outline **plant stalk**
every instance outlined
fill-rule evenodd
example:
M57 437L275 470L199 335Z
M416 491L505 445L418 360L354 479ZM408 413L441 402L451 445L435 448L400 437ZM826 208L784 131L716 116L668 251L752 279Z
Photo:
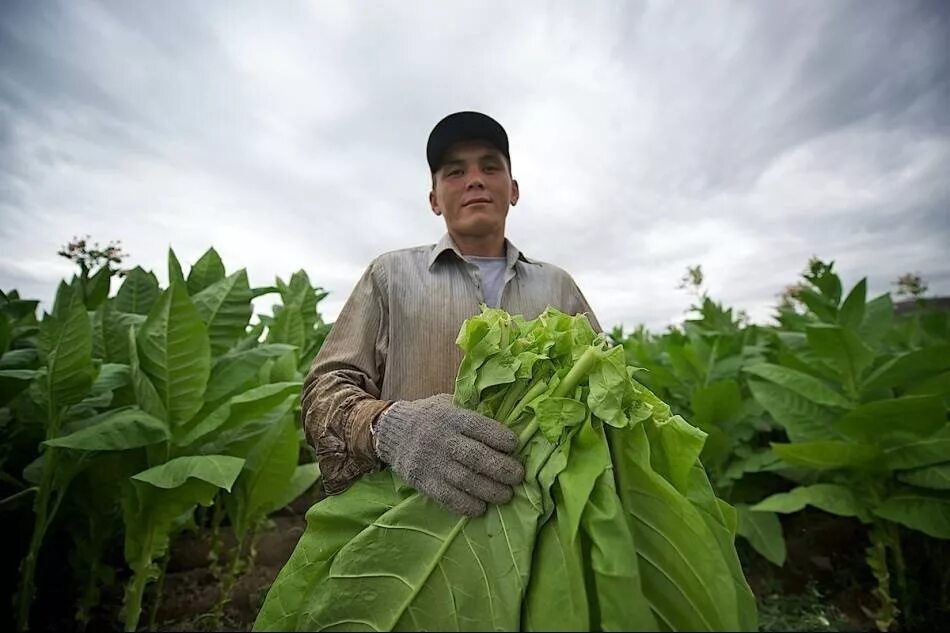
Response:
M148 627L149 632L155 631L157 616L163 597L164 584L166 576L167 568L170 557L170 553L166 553L163 559L154 597L150 609Z
M220 530L220 526L223 519L224 513L220 503L214 503L212 512L211 523L212 531L209 549L209 557L211 570L215 578L220 578L220 556L219 549L221 545Z
M219 597L213 609L211 624L213 630L220 630L224 609L230 598L238 573L240 565L242 561L242 555L249 541L247 534L237 544L225 577L220 582L220 592Z
M41 480L34 506L34 527L28 552L22 564L22 580L17 600L17 631L27 631L29 627L29 618L35 591L34 585L37 561L44 537L50 521L49 506L53 483L57 468L58 452L54 447L47 447L43 464ZM46 439L56 438L59 432L59 412L51 398L48 410L48 425Z
M143 544L141 556L136 565L126 593L125 610L125 632L136 632L141 612L142 599L147 581L154 535L152 530L148 530Z

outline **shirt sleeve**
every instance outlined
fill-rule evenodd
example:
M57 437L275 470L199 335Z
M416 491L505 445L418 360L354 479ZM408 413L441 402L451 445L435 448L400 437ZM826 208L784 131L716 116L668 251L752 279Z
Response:
M379 469L382 465L374 449L370 426L375 419L391 402L379 399L384 375L388 348L388 307L385 293L380 290L379 266L375 261L366 270L346 302L312 365L304 383L302 397L302 423L309 443L314 447L326 494L337 494L344 491L362 475Z
M598 333L604 332L597 318L582 292L574 280L568 276L571 307L570 313L573 314L583 313L587 315L589 321L594 331Z

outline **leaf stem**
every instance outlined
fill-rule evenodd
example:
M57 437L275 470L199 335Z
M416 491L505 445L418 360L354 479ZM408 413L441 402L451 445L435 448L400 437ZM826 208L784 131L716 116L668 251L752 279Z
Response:
M36 486L32 486L27 488L5 498L0 501L0 505L10 503L21 497L25 496L31 493L37 492L38 488Z
M524 394L530 387L530 383L524 379L519 379L509 387L503 400L495 416L495 419L505 421L511 413Z
M524 409L530 402L543 393L547 388L547 383L543 378L543 374L539 374L532 382L526 394L521 398L508 416L501 421L506 425L510 426L514 424L520 416Z
M600 350L594 347L589 347L572 367L569 372L562 381L558 384L553 393L553 397L564 397L573 392L581 382L594 368L601 354Z
M590 373L594 368L600 356L600 352L597 348L589 347L572 367L563 380L557 385L552 393L552 397L564 397L568 394L571 394ZM539 426L539 419L534 415L519 435L518 453L520 453L537 431ZM548 385L542 381L538 381L521 401L515 411L520 415L519 407L522 409L535 398L543 393Z

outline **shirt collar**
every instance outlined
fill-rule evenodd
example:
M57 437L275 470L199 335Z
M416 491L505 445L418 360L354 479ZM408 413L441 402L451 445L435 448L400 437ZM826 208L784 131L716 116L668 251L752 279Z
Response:
M448 232L446 232L437 244L431 250L427 269L431 270L433 266L442 254L447 251L452 251L460 259L464 259L464 257L456 245ZM507 269L512 269L519 260L526 263L533 264L534 262L529 259L512 243L506 237L505 241L506 251Z

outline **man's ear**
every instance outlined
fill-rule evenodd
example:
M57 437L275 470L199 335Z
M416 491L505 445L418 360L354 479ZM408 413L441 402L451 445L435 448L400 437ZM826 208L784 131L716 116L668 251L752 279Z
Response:
M510 202L511 206L515 206L520 198L520 193L518 183L514 178L512 181L512 193Z
M429 191L429 200L430 206L432 210L435 215L440 216L442 213L438 206L436 195L434 191Z

